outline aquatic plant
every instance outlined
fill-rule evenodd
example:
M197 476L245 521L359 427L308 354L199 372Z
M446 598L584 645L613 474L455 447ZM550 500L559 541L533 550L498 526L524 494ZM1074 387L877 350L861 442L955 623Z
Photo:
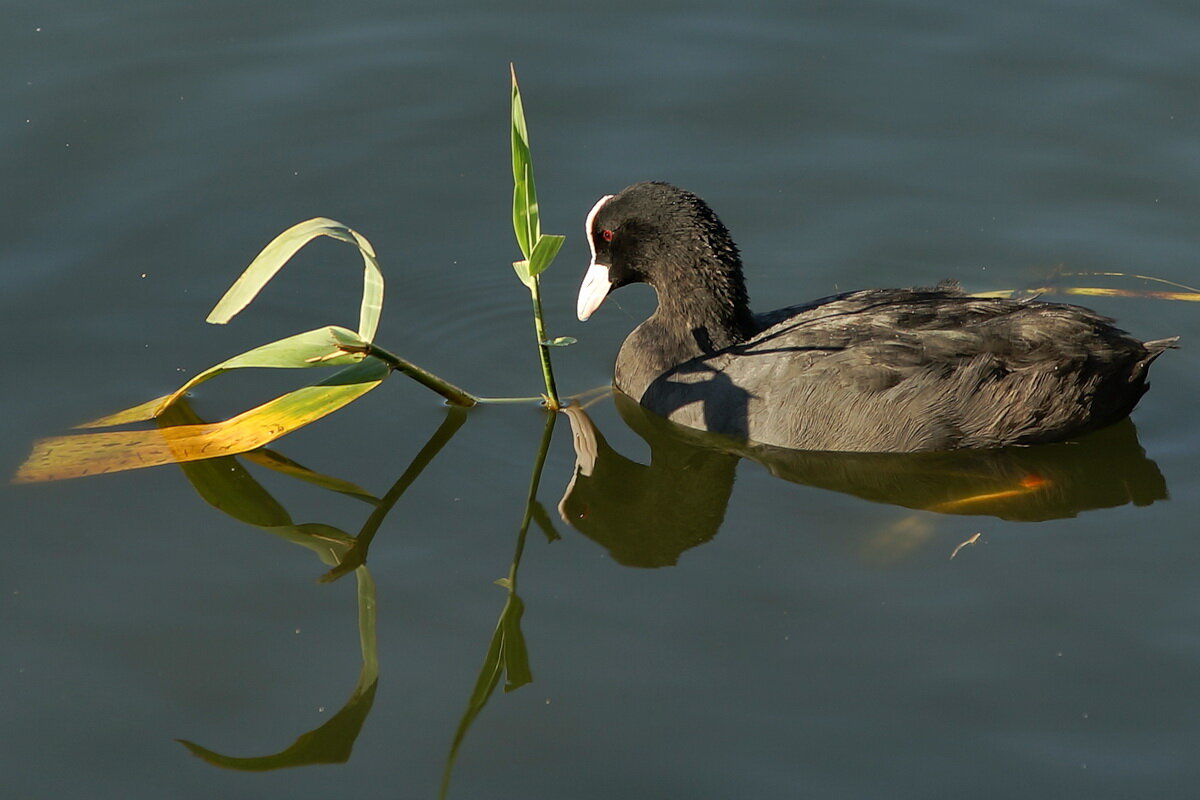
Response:
M441 395L452 405L469 407L481 403L542 401L553 412L561 407L554 381L549 348L575 342L569 337L547 338L543 317L539 277L550 265L564 242L564 236L542 234L526 121L515 71L510 64L514 232L523 259L512 263L518 277L530 291L537 344L546 391L541 397L484 399L375 344L384 296L384 278L375 250L366 237L343 223L327 218L315 218L296 224L273 239L252 261L207 316L209 324L226 324L247 307L301 248L323 236L355 246L363 262L363 287L357 331L330 325L274 341L233 357L200 373L169 394L79 426L94 429L159 419L192 388L225 372L247 368L290 369L321 367L343 368L319 383L299 388L220 422L169 425L150 430L130 430L51 437L38 441L15 477L16 482L56 480L251 452L339 409L375 388L393 372L402 373Z

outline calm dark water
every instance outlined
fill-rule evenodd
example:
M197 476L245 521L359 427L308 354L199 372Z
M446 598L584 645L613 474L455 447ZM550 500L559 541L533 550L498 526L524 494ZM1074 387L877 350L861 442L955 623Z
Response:
M372 239L389 279L380 343L483 395L532 394L540 384L525 293L507 266L516 254L508 218L507 62L517 61L531 128L546 230L572 237L544 282L550 332L581 339L557 358L559 384L569 394L607 383L618 344L653 304L648 290L621 292L586 326L573 321L574 291L586 262L581 220L597 197L647 177L674 181L708 198L742 245L755 306L763 310L845 289L960 279L973 291L1023 286L1056 267L1200 281L1200 12L1193 3L891 3L611 4L577 12L552 4L398 7L393 3L64 3L6 7L0 34L1 301L8 332L0 456L11 475L35 438L166 392L199 369L258 343L326 323L354 324L359 280L353 254L331 243L312 249L227 329L203 325L209 308L258 249L287 225L318 214L338 218ZM1155 364L1154 386L1128 426L1075 457L1050 454L1059 495L1020 519L922 511L953 474L1027 475L1024 464L924 466L738 460L626 422L610 399L590 407L603 458L579 480L569 421L558 421L538 495L562 539L531 529L519 573L533 684L493 697L465 738L453 774L452 797L1192 797L1200 777L1200 595L1195 587L1200 323L1194 305L1135 298L1091 302L1143 338L1182 335L1183 347ZM348 763L251 774L212 767L186 752L176 738L244 757L272 753L330 719L351 694L360 664L353 578L322 586L312 553L225 516L201 501L175 467L39 486L6 486L0 634L5 717L0 756L9 797L433 797L506 595L493 581L508 574L544 418L532 407L485 407L473 414L387 517L370 550L378 597L379 690ZM280 443L289 457L383 493L447 416L435 396L397 377L357 405ZM357 530L369 509L355 501L255 472L296 519ZM234 378L199 393L196 406L212 416L236 411L265 386ZM567 487L591 515L575 531L555 511Z

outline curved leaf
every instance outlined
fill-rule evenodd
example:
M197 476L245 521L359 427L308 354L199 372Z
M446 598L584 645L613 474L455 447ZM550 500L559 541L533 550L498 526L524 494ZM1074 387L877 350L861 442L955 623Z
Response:
M384 281L374 249L366 238L342 223L326 218L314 218L293 226L279 235L263 249L224 295L207 317L207 321L214 324L225 324L244 309L277 273L300 249L319 236L326 236L355 245L364 260L364 284L359 323L359 336L366 341L372 341L377 330L384 289Z

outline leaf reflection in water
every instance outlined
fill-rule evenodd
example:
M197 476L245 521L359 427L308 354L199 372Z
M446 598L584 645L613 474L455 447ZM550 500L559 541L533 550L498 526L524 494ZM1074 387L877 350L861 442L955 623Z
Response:
M183 738L179 740L191 753L215 766L244 771L263 771L314 764L346 762L374 701L379 675L376 629L376 590L373 578L365 565L367 550L385 516L465 421L466 410L449 406L445 420L384 497L377 498L354 484L314 472L273 451L258 450L244 457L281 474L360 499L375 507L357 536L323 523L294 524L290 514L233 455L178 465L201 497L209 504L236 519L313 550L323 562L333 568L321 580L326 583L352 571L357 578L358 622L362 665L356 685L344 706L320 727L302 734L286 749L270 755L247 757L228 756ZM159 421L164 426L203 424L184 400L166 411Z

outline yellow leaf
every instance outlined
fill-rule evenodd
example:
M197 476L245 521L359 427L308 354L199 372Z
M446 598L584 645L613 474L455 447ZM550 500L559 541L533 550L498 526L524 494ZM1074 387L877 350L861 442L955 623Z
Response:
M237 454L255 449L337 410L379 385L389 372L387 366L373 358L344 370L323 383L298 389L222 422L169 427L155 430L108 432L55 437L39 440L13 480L18 483L58 480Z

